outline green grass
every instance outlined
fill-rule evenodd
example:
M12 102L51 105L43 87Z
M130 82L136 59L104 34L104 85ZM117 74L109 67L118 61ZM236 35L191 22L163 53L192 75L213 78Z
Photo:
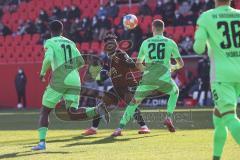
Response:
M160 160L210 160L212 152L212 140L213 132L211 122L211 111L202 109L204 110L196 110L191 111L187 110L178 112L180 118L176 118L175 122L177 127L177 132L173 134L168 132L162 125L161 114L158 110L146 110L143 114L152 130L152 134L142 135L138 135L136 130L138 127L135 122L131 122L123 133L125 136L114 138L109 137L113 130L115 128L122 112L118 111L112 113L112 121L108 127L102 124L97 135L86 137L80 135L83 130L91 123L89 122L65 122L57 120L55 116L51 116L51 122L50 129L48 133L47 144L47 151L34 152L30 151L31 146L35 145L38 140L37 131L35 130L37 127L38 112L36 110L26 111L16 111L4 110L0 111L0 159L31 160L56 160L61 159L68 160L72 159L89 160ZM239 160L240 149L229 134L224 153L223 160Z

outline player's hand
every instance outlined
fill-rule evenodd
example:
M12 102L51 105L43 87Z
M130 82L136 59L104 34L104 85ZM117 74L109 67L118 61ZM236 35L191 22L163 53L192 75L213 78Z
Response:
M178 65L171 65L170 70L171 73L174 72L179 69Z
M46 82L46 81L43 75L40 75L39 78L41 82Z

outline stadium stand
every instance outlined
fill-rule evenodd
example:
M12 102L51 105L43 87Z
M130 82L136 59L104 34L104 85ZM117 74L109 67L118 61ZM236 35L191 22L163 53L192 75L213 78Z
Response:
M94 39L92 35L96 32L85 34L92 31L87 31L87 27L83 28L81 25L83 24L83 18L88 18L86 25L94 29L93 20L92 20L95 15L102 15L111 21L111 28L113 28L117 31L119 35L124 31L121 22L122 16L128 13L132 13L138 15L139 21L139 25L143 33L143 37L149 35L149 29L152 19L161 18L163 17L158 10L162 8L164 12L169 12L164 8L172 5L175 9L174 13L182 12L182 8L189 11L187 13L183 12L188 16L199 15L200 12L211 7L213 1L206 2L202 0L199 2L203 7L197 10L199 12L194 12L196 4L190 1L180 1L176 3L167 0L165 4L161 1L157 0L150 0L139 3L133 3L131 7L126 4L117 5L117 4L110 5L109 1L103 1L104 7L102 4L103 11L99 10L100 5L99 0L86 1L82 0L54 0L50 1L46 0L31 0L27 1L22 1L15 10L10 12L5 7L1 20L2 24L11 30L7 36L0 36L0 45L4 48L10 46L21 46L11 54L21 55L17 52L22 52L27 45L32 45L32 50L28 49L27 51L33 51L29 54L22 54L23 57L18 59L19 60L25 59L25 62L35 62L39 60L38 58L30 58L27 56L34 57L33 48L38 48L37 45L42 44L45 38L49 37L46 26L49 19L59 18L60 20L69 19L64 23L68 24L66 27L66 35L72 39L72 35L79 31L81 37L90 36L85 40L77 40L77 43L84 43L79 45L83 51L92 50L95 52L101 52L101 45L93 41L99 41L100 39ZM173 22L167 23L166 34L174 39L178 42L185 36L189 36L192 40L195 28L195 21L190 18L190 22L187 21L184 25L180 24L176 25ZM75 19L80 19L78 28L70 34L68 28L71 28ZM115 18L108 15L111 7L120 8ZM150 15L143 15L140 11L142 7L146 10L146 5L150 10ZM235 7L240 8L240 2L235 1ZM37 21L43 21L43 27L39 27ZM8 63L8 59L2 59L1 57L1 63ZM99 25L101 17L99 17L96 23ZM54 16L56 13L61 15L58 17ZM44 19L44 15L50 18ZM181 18L186 15L180 15ZM137 47L134 51L135 51L139 48ZM171 21L177 21L175 20L168 20ZM105 23L104 19L103 26ZM100 30L97 25L98 30ZM181 53L184 54L188 53Z

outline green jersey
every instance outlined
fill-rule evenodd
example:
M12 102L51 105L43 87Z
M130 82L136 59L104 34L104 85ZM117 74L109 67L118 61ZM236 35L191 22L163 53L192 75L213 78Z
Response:
M156 72L158 72L164 69L161 67L165 67L163 75L160 77L159 78L163 79L167 78L167 79L171 78L170 68L171 64L171 58L179 58L181 57L176 43L172 40L168 38L161 35L157 35L143 41L142 45L141 45L138 57L138 61L143 62L144 60L146 64L160 63L161 65L158 70L156 67ZM148 70L151 72L151 69ZM148 67L145 68L148 69Z
M212 82L239 82L240 80L239 67L240 69L240 11L230 7L231 6L221 6L214 9L204 12L199 18L197 22L198 28L195 34L194 50L199 54L203 53L205 50L206 43L207 44L209 57L210 57L211 67L211 71L210 75Z
M45 75L47 70L51 67L52 73L51 81L52 85L59 85L76 86L80 86L80 78L78 70L80 66L84 65L84 61L80 53L76 47L75 43L68 39L62 36L56 36L58 37L53 37L47 40L44 45L45 53L45 55L42 66L41 75Z

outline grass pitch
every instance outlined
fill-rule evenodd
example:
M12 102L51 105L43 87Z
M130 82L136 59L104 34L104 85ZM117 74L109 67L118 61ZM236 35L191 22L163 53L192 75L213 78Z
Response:
M175 122L177 129L176 133L170 133L163 127L162 122L163 115L161 111L157 110L144 110L143 116L152 130L152 134L142 135L137 135L138 126L133 120L124 131L122 137L113 138L109 136L117 125L122 111L116 111L112 113L112 120L109 126L101 125L97 135L87 137L81 136L81 132L90 125L90 122L64 122L57 119L52 114L50 127L47 138L47 150L34 152L29 149L38 142L37 130L38 110L25 111L3 110L0 111L0 159L29 160L59 160L57 159L71 160L139 160L211 160L212 150L212 139L213 133L211 119L211 111L205 110L179 110L175 116ZM239 160L240 152L240 147L235 143L229 134L224 153L223 160Z

